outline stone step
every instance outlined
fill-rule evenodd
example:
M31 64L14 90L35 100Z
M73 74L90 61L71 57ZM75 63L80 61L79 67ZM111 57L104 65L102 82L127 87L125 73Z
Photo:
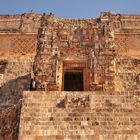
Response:
M99 140L99 136L93 135L71 135L69 134L65 136L64 135L58 134L59 135L54 135L40 136L41 135L37 136L27 135L22 137L22 136L18 139L22 140Z
M50 138L55 138L51 140L59 140L57 136L64 136L59 138L62 140L77 140L76 136L79 136L81 140L83 136L83 140L85 140L89 135L89 139L94 140L95 136L99 133L103 135L104 134L123 134L131 134L129 133L135 134L139 132L139 124L140 126L139 118L140 110L139 106L136 101L138 101L134 97L123 95L98 95L92 92L85 92L79 94L78 92L74 93L67 94L67 92L61 94L60 92L48 92L48 94L45 92L41 92L26 92L23 95L23 101L20 119L20 137L24 136L28 136L28 140L31 135L31 139L37 137L39 140L45 138L45 137ZM65 97L68 100L64 101ZM40 135L40 139L39 138Z

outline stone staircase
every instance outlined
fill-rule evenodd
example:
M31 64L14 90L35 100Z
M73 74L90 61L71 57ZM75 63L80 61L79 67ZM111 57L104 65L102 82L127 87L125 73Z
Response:
M20 129L19 140L140 140L140 132L139 134L140 127L140 105L138 100L140 96L136 95L132 95L128 93L122 94L118 93L110 94L103 93L85 92L60 92L62 91L55 92L49 91L51 92L38 92L40 91L31 92L27 91L23 93L23 103L21 112L20 123Z

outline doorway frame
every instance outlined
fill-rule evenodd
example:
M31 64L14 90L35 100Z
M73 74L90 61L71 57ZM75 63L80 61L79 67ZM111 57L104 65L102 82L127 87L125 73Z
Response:
M90 79L89 71L90 71L88 66L87 61L83 60L65 60L63 61L62 72L62 85L61 90L64 91L64 77L66 72L82 72L83 74L83 91L89 91Z

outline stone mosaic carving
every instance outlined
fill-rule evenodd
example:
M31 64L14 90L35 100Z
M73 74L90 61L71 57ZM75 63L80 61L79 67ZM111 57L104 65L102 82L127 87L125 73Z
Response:
M113 82L112 84L113 76L113 70L112 71L111 76L109 69L113 69L113 67L112 62L116 54L116 51L114 47L114 38L110 26L107 22L103 23L94 19L88 20L76 19L78 20L60 19L53 16L55 15L45 15L42 17L42 21L40 29L39 29L37 53L35 60L34 66L35 78L37 85L37 89L40 90L43 82L45 86L43 90L47 89L47 85L51 85L54 80L54 83L55 87L60 87L61 83L56 84L57 76L56 69L66 60L84 60L89 63L87 63L87 67L90 72L87 76L90 80L90 86L88 90L113 90ZM52 61L58 63L53 66ZM107 76L105 71L109 71ZM58 71L59 75L61 73ZM45 76L48 78L43 78ZM48 66L51 65L51 67ZM59 90L61 89L56 89ZM54 75L54 79L53 78Z
M15 55L17 54L20 55L34 54L34 53L36 49L36 39L34 36L33 38L31 37L27 38L29 37L25 37L21 38L17 37L16 38L12 38L11 41L12 42L10 54Z

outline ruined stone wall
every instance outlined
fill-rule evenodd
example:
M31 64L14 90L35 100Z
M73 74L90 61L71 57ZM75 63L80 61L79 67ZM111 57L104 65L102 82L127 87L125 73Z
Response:
M24 14L22 15L0 15L0 139L3 140L17 140L18 138L19 126L19 121L21 106L21 101L19 104L19 100L22 98L22 94L24 90L30 90L31 76L32 69L33 65L34 57L36 53L37 36L38 28L40 23L39 19L39 15L29 14ZM27 22L28 19L28 24Z
M25 90L30 90L31 74L32 71L34 58L36 45L35 40L29 39L28 38L29 42L24 41L29 37L24 35L25 38L26 36L26 39L22 41L21 42L22 39L23 38L18 36L15 41L15 44L12 43L8 39L10 45L12 46L11 49L7 50L6 53L1 51L0 62L0 108L4 108L8 106L10 106L17 103L17 102L22 96L22 92ZM4 46L6 50L6 47L9 48L7 47L9 46ZM6 42L5 40L4 45ZM11 36L9 37L10 39L11 37ZM13 39L14 37L14 36L12 37Z
M28 13L30 14L12 15L0 15L0 58L7 57L9 57L9 55L26 55L35 54L36 50L37 37L38 29L40 25L40 21L41 15L32 13Z
M135 91L139 91L140 89L140 83L139 85L140 81L140 60L139 58L123 57L118 57L120 58L116 58L116 73L114 81L115 81L114 84L115 82L115 87L116 91L131 91L131 92Z
M1 112L0 113L0 139L3 140L18 140L19 128L20 115L21 107L21 101L19 101L17 105L12 106L6 109L5 111Z
M140 88L139 84L140 64L140 51L139 47L140 37L139 39L140 33L140 16L138 15L124 15L118 14L110 15L110 13L102 13L101 16L102 21L106 21L110 22L114 33L114 46L117 53L113 61L114 65L114 71L115 69L114 76L114 90L117 91L129 91L133 92L134 91L138 91ZM114 21L111 23L112 19Z
M35 34L23 34L17 33L19 34L0 34L0 98L0 106L8 106L14 104L20 97L21 99L21 94L23 90L28 90L30 89L31 73L33 65L34 57L36 53L37 35Z
M140 128L140 109L139 92L133 92L135 93L127 92L112 92L108 93L102 92L97 93L95 92L60 92L62 91L56 92L41 92L38 91L34 92L23 92L23 104L21 112L20 123L20 131L19 140L32 139L37 139L44 140L42 139L52 140L56 140L60 139L63 140L67 139L72 140L130 140L140 140L140 134L139 132Z
M139 79L140 71L140 51L139 47L140 37L139 39L140 34L137 32L136 32L132 34L127 32L128 33L120 33L115 35L115 41L118 53L118 54L115 60L116 61L115 66L116 71L115 72L115 89L118 91L130 91L139 90L140 88L139 84L140 82L140 77Z
M0 77L0 107L2 108L6 108L4 107L10 106L17 103L18 101L22 96L22 92L25 90L30 90L31 74L33 63L34 57L26 56L21 56L19 57L9 57L9 58L5 60L1 60Z
M24 90L30 90L31 75L33 64L35 53L36 55L37 37L38 29L40 25L40 15L32 13L28 14L16 15L0 15L0 107L1 109L12 105L17 103L18 101L22 96L23 89Z
M40 21L41 15L33 13L23 13L25 14L9 15L0 15L0 33L20 33L18 32L23 33L35 33L37 32L40 25Z

